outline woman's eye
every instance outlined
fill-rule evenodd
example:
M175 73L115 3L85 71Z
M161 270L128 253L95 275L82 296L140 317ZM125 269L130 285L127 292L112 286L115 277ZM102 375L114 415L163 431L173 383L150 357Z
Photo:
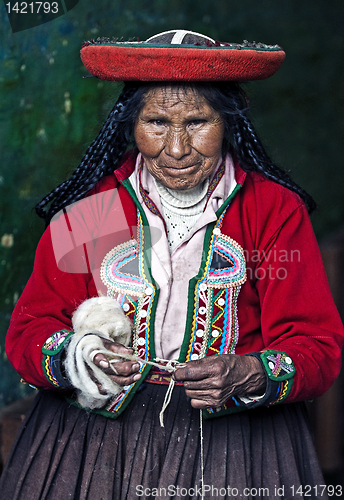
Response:
M189 125L194 126L202 125L203 124L207 121L203 119L194 119L189 122Z
M153 119L149 121L149 123L159 126L161 126L165 124L164 120L158 119Z

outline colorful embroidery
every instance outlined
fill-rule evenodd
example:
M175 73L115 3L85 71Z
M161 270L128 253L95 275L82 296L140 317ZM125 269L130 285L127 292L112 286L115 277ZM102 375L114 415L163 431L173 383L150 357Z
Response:
M42 350L43 355L42 364L43 372L48 381L56 387L63 387L67 384L63 384L61 372L60 361L59 357L62 350L68 343L69 339L74 332L67 330L61 330L56 332L50 337L46 341L43 345Z
M202 267L200 277L192 281L193 289L188 308L192 315L187 326L185 336L187 344L182 348L180 361L199 359L212 354L222 354L234 353L239 336L239 330L237 316L237 301L241 286L246 281L246 268L243 250L237 242L221 232L225 209L218 220L207 247L206 260ZM155 356L154 343L151 338L151 332L154 327L154 314L158 293L150 277L149 240L145 244L146 234L149 239L149 230L142 225L145 217L142 207L138 205L137 214L137 241L131 240L115 247L105 256L101 268L101 277L108 289L108 294L117 299L125 312L133 321L133 346L135 353L144 360L148 360ZM114 416L120 412L130 400L141 381L127 387L103 409L106 414ZM144 362L140 368L140 373L147 374L150 368ZM214 187L223 174L221 167L214 180ZM130 193L132 188L128 185ZM144 193L140 192L144 199ZM227 406L223 409L227 411Z
M158 216L163 220L163 219L160 212L153 201L150 199L143 188L140 179L139 189L140 193L145 204L150 211L154 214Z
M115 247L109 252L106 255L101 265L100 274L101 279L111 293L116 292L122 295L144 296L145 285L144 280L140 277L130 273L125 273L122 268L138 257L137 242L132 239Z
M55 333L50 337L49 337L43 345L42 350L42 352L49 355L53 355L53 354L58 352L63 348L66 343L66 342L73 333L72 331L68 330L60 330Z
M236 306L237 300L240 290L241 286L235 287L237 288L231 287L228 289L224 290L222 297L217 301L218 307L221 307L218 303L221 298L225 301L223 307L222 305L224 319L223 320L222 342L219 350L219 354L230 354L235 352L235 348L237 344L239 335L239 328L237 316L237 312L236 307L231 307L233 304Z
M265 368L267 372L268 377L272 379L272 380L281 381L291 378L295 373L295 369L291 358L287 354L283 352L273 351L265 351L261 353L261 358L263 362Z
M208 286L212 286L218 288L236 287L242 284L246 281L246 267L244 253L242 247L233 239L221 233L218 233L215 239L212 260L212 264L216 265L219 257L228 262L228 266L219 268L210 268L207 280Z
M206 261L202 278L196 284L194 295L194 313L191 327L192 335L186 357L186 361L201 358L208 354L225 354L234 353L239 336L239 328L237 316L237 301L241 286L246 280L246 267L243 249L236 241L220 232L225 212L224 211L213 231L211 242Z
M145 248L145 230L140 212L137 210L137 241L131 240L115 247L106 255L101 266L100 272L103 283L107 286L109 295L117 299L123 308L124 312L133 318L133 342L132 346L136 355L145 360L150 360L150 334L152 322L151 318L153 305L156 297L156 293L155 286L148 280L149 269L149 265L146 259ZM115 398L110 401L104 410L115 413L121 408L136 384L131 384L130 386L124 387L123 391ZM130 262L132 263L137 258L137 275L123 272L123 268ZM140 369L140 374L144 371L147 365L143 364ZM137 297L137 301L133 300L132 296Z
M223 161L220 167L214 177L208 188L206 196L208 202L213 192L219 183L223 176L225 172L225 161Z
M44 356L43 361L43 370L44 374L49 381L50 382L56 387L60 387L60 385L57 379L54 374L53 369L52 362L52 358L48 356Z
M153 367L145 379L145 382L163 385L169 385L171 380L171 373L165 372L167 371L162 371L159 369L155 367ZM175 381L175 385L183 386L182 382Z
M272 350L246 354L249 356L253 356L260 360L266 372L267 378L267 384L264 397L260 398L257 405L273 405L279 403L287 398L291 391L293 383L293 377L295 373L295 368L292 359L285 352ZM252 401L248 404L251 406L256 403ZM241 400L244 398L238 398Z
M142 157L141 161L138 174L139 186L139 191L142 198L146 206L153 214L159 216L162 221L166 232L167 234L167 227L164 219L162 215L156 205L147 194L142 185L141 177L142 175L143 163L143 159Z
M198 359L206 356L211 321L212 303L212 290L208 289L204 282L198 282L196 286L195 297L195 306L194 310L192 331L193 333L191 340L189 349L186 357L186 361Z
M289 394L291 390L292 386L292 379L288 380L286 380L281 382L279 385L277 393L275 399L270 402L270 405L273 405L279 403L285 399Z

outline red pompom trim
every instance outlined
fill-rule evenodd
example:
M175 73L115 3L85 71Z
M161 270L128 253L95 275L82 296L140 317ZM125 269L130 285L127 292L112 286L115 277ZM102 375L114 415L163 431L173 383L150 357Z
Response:
M170 47L126 45L92 45L81 48L81 58L88 71L93 75L103 80L124 81L244 81L264 79L273 75L280 67L285 57L284 51L279 48L262 50L249 48L217 47Z

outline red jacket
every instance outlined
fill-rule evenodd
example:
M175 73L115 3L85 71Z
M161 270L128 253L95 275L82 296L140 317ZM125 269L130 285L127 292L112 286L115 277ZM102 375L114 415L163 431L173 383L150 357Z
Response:
M287 390L287 401L295 401L313 398L322 394L329 388L339 373L341 361L341 350L344 336L343 327L331 295L322 262L320 253L305 206L298 196L289 190L254 173L245 174L238 166L235 178L241 187L230 202L223 220L222 231L242 246L245 255L247 270L247 281L242 285L237 304L238 311L239 337L235 354L243 354L266 350L281 351L291 358L295 367L291 391ZM49 382L42 366L42 348L48 338L55 332L62 330L71 330L71 314L83 300L96 295L103 285L88 272L90 264L83 253L88 243L80 243L81 267L73 272L63 272L63 266L68 266L68 255L57 265L51 239L51 223L38 245L33 273L14 310L6 341L7 354L10 361L23 378L30 383L41 387L52 388L57 385ZM137 209L131 196L122 183L133 171L135 163L135 155L131 154L114 175L104 178L93 191L93 195L117 188L125 213L120 222L124 226L119 241L115 241L106 225L114 223L116 212L107 220L97 252L103 255L114 246L129 239L134 233L137 220ZM92 217L87 221L90 234L98 230L104 211L111 210L111 202L103 201L102 206L94 205Z

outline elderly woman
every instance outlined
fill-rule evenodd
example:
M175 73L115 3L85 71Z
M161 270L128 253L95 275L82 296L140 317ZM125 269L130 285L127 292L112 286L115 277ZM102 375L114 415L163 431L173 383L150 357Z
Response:
M175 31L161 34L142 44L100 40L87 43L82 50L83 62L92 74L108 80L128 80L123 91L99 135L74 174L39 203L36 210L49 224L37 248L34 272L15 309L7 339L8 357L24 379L41 389L6 466L1 485L7 499L91 499L256 497L281 498L316 497L323 482L306 422L303 400L324 394L339 373L343 328L331 297L307 211L314 209L313 199L270 161L247 115L248 101L237 82L268 77L277 70L285 55L278 46L221 44L199 34ZM136 149L126 151L133 137Z

